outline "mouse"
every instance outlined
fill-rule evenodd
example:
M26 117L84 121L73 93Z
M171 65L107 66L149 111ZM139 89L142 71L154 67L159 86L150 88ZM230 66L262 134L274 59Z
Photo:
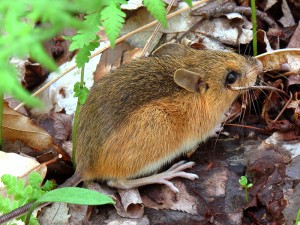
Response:
M194 149L202 142L214 134L225 118L225 114L233 102L244 91L235 91L232 87L250 87L254 85L258 74L262 72L262 65L260 61L252 57L245 57L236 53L212 50L197 50L182 44L170 43L162 46L149 57L144 57L136 59L107 74L94 84L85 103L81 109L78 122L76 152L76 174L83 180L99 180L106 181L109 186L121 189L129 189L155 183L164 184L171 188L177 194L178 190L170 180L175 177L180 177L193 180L199 177L195 174L184 172L184 170L192 167L195 163L181 161L162 173L156 173L160 169L171 162L176 158Z
M254 86L256 79L263 69L262 62L252 57L244 56L231 52L212 50L197 50L185 45L176 43L169 43L160 47L149 57L141 57L110 72L93 84L86 102L81 108L78 121L75 157L76 167L75 174L59 187L75 186L83 181L97 180L106 181L109 186L120 189L129 189L156 183L166 185L175 193L180 192L170 180L175 177L185 178L191 180L197 179L198 175L183 171L194 166L194 162L179 161L164 172L157 173L160 169L169 164L176 158L194 150L199 144L215 134L225 119L227 111L238 96ZM0 223L4 222L26 213L32 204L30 203L0 217Z

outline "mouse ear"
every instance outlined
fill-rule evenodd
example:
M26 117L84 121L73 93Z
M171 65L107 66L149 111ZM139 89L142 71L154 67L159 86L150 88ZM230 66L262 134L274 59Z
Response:
M191 92L199 92L206 86L202 78L199 74L199 73L194 72L184 69L179 69L175 71L174 76L174 80L176 84Z
M166 55L173 56L184 56L188 54L189 53L191 53L192 49L189 47L183 44L173 43L168 43L164 44L152 52L152 55L155 56L162 56Z

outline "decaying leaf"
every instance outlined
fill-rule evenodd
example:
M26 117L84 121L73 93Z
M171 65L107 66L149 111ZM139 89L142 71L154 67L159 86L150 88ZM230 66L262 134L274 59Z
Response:
M175 180L171 182L173 182L175 186L179 189L179 194L177 195L173 192L166 186L165 185L161 187L162 189L162 202L157 202L153 199L146 195L142 195L143 203L144 203L146 207L150 208L159 209L169 209L181 211L186 212L190 214L194 214L194 215L198 214L197 209L197 201L196 197L188 193L185 185L182 181Z
M293 190L291 189L288 191L283 194L285 194L285 198L289 203L289 204L283 211L283 212L285 219L286 224L295 224L296 214L297 216L297 211L299 210L300 202L300 197L299 199L300 193L300 184L298 184Z
M49 207L44 207L42 211L38 218L39 218L39 222L42 224L63 225L69 225L69 220L70 216L68 212L69 210L67 203L54 203Z
M298 25L292 37L291 38L289 43L287 47L290 48L300 48L300 37L299 39L300 33L300 20L298 24Z
M70 217L68 223L69 221L69 225L74 225L81 224L79 223L85 224L85 219L86 221L88 216L90 209L89 211L89 206L85 205L82 205L68 204Z
M256 57L258 59L262 62L265 73L267 71L279 70L282 66L284 64L288 65L291 72L298 73L300 72L300 49L284 49L282 50L277 50L275 51L262 54Z
M55 144L52 137L43 129L37 126L27 117L17 112L10 108L6 102L4 104L3 122L2 126L3 132L3 139L10 141L14 141L19 140L36 150L39 151L52 148L58 153L60 154L67 160L70 158L60 147Z
M18 154L12 153L8 153L0 151L0 178L5 174L10 174L23 179L26 181L28 177L29 172L36 168L40 165L36 160L28 157L22 156ZM44 178L47 172L47 167L44 165L40 167L34 172L38 172L41 176L43 178ZM0 195L2 196L6 196L6 189L0 179Z
M134 55L135 54L131 54L132 57L129 59L128 55L125 59L125 53L127 53L134 48L125 42L121 42L123 43L119 43L113 48L115 49L108 49L102 53L100 61L94 73L94 79L95 81L99 80L102 76L114 69L118 68L121 64L126 63L123 61L129 62Z
M285 27L289 27L295 25L295 21L292 14L288 4L286 0L283 0L282 2L282 6L283 18L282 16L280 20L279 20L282 24Z
M291 101L291 103L286 107L289 108L295 109L294 110L294 119L296 123L300 125L299 121L300 119L300 100L293 100L295 101Z
M69 136L71 135L72 129L72 125L73 117L69 115L61 113L53 113L52 112L51 117L53 120L54 134L54 138L55 136L56 140L64 141L68 140Z
M120 199L124 209L124 215L120 215L129 218L142 218L144 214L144 207L143 202L139 193L139 190L137 189L132 189L128 190L118 190L120 197Z

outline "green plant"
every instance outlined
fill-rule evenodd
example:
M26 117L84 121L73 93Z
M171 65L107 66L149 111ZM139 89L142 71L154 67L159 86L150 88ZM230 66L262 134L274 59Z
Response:
M300 209L299 207L296 218L295 225L299 225L300 213Z
M239 185L240 183L241 187L245 189L245 199L248 204L249 197L248 199L248 189L252 187L253 185L252 183L248 183L248 181L247 177L243 176L241 176L239 180Z
M74 85L74 97L78 97L75 114L74 119L72 137L72 142L73 146L72 153L72 161L74 166L76 166L75 163L76 142L77 138L76 139L77 129L78 119L80 108L85 102L88 96L89 91L87 87L85 86L84 77L84 64L81 69L81 80Z
M13 210L30 202L34 201L52 189L55 185L50 181L46 181L44 185L41 186L42 178L38 173L34 172L29 175L28 184L26 185L22 179L17 179L17 177L8 174L2 175L1 180L6 188L8 197L4 198L3 196L0 196L0 212L4 214L9 212ZM32 217L29 224L33 225L38 223L35 217ZM25 216L21 216L19 220L25 221Z
M30 208L27 215L26 222L25 224L28 224L30 220L33 210L40 204L46 202L62 202L74 204L89 205L97 205L110 204L114 204L114 201L109 197L95 191L90 190L82 188L74 187L65 187L63 188L59 188L51 191L45 194L35 201L33 205Z
M2 175L1 180L6 188L8 197L4 198L3 196L0 196L0 213L4 214L9 212L31 202L34 202L30 208L27 215L21 216L17 219L31 225L37 225L39 224L36 218L31 216L34 209L40 204L46 202L63 202L75 204L95 205L110 204L114 204L114 201L109 197L95 191L90 190L81 188L70 187L60 188L52 190L55 185L50 181L46 181L44 185L41 186L42 181L42 177L36 172L32 172L29 177L27 186L22 179L18 179L14 176L8 174Z
M256 56L257 54L257 26L256 11L256 7L255 0L251 0L251 19L252 23L253 39L253 56Z

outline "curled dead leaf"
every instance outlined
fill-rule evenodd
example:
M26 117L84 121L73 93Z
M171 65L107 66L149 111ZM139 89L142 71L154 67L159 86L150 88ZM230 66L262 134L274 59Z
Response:
M29 118L15 111L8 106L6 101L4 104L2 129L3 131L3 139L10 141L14 141L19 140L36 150L39 151L46 149L53 148L57 153L62 155L65 160L69 160L70 158L68 154L62 149L54 143L53 138L43 129L34 124Z
M260 60L262 62L264 71L270 71L277 70L281 68L283 64L287 64L288 65L291 72L299 73L300 71L300 49L280 49L282 50L278 50L266 53L256 56L256 58Z

